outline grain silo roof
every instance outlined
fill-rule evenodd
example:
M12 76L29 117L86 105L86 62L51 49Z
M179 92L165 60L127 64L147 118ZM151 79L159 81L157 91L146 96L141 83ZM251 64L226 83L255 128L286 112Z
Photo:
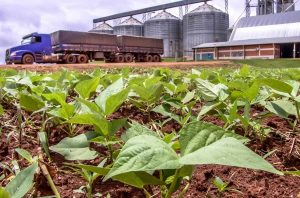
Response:
M155 20L179 20L179 18L175 16L168 12L164 11L162 12L161 12L156 15L148 20L148 21Z
M105 23L101 23L101 24L94 28L93 30L113 30L113 29L109 24Z
M218 9L213 6L209 4L206 3L200 6L194 10L188 13L192 13L207 12L223 12L222 10Z
M134 25L139 25L137 26L143 25L142 22L141 22L135 18L134 17L130 17L124 21L120 24L119 25L119 26Z

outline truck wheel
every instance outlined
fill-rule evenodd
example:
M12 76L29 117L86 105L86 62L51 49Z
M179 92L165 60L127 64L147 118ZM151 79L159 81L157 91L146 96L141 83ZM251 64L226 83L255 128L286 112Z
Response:
M76 60L76 56L69 54L71 55L67 55L65 59L66 63L69 64L76 64L77 58Z
M133 56L130 54L126 54L125 57L125 61L126 63L130 63L133 62Z
M23 64L33 64L34 62L34 58L31 54L27 54L23 56L22 61Z
M153 58L152 55L147 55L145 58L145 62L153 62Z
M77 62L80 64L84 64L88 63L88 57L84 54L82 54L77 57Z
M161 59L159 55L154 55L153 58L153 62L161 62Z
M124 59L124 55L120 54L119 54L117 55L116 56L116 62L119 63L123 63L125 58Z

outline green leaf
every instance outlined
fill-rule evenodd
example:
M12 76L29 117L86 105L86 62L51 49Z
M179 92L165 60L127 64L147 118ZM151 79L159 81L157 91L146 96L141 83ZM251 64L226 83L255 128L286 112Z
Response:
M155 102L160 98L162 91L163 93L163 86L161 84L157 84L153 85L150 87L145 87L135 84L132 86L131 86L134 92L138 94L141 99L146 102L153 103L151 102Z
M0 103L0 116L4 114L4 110L2 105Z
M280 171L276 170L273 166L258 155L245 146L239 141L233 138L229 137L230 138L225 138L218 141L205 147L199 149L187 155L186 155L179 159L179 162L184 165L200 165L209 164L231 166L236 167L247 168L256 170L260 170L280 175L284 175Z
M118 120L113 120L109 122L109 136L114 136L116 132L117 132L126 125L127 125L127 119L116 119Z
M197 85L202 96L206 101L213 101L219 98L223 100L225 100L228 96L228 95L226 96L225 92L228 88L225 85L221 84L216 85L211 83L208 81L200 79L196 79Z
M260 87L259 87L258 83L254 82L251 87L246 90L245 90L243 94L246 99L248 99L249 102L251 102L256 98L259 93L259 91Z
M270 112L271 112L275 114L280 117L288 119L287 118L291 115L297 115L297 111L295 106L292 102L283 100L277 100L279 101L267 102L265 106Z
M101 111L99 107L94 103L84 99L80 98L76 98L76 99L81 105L86 107L88 110L85 112L81 114L94 113L101 113Z
M163 77L153 77L151 78L146 78L143 84L145 84L143 85L147 88L151 87L156 84L159 84L162 78Z
M10 198L10 195L9 194L4 188L0 187L0 198Z
M130 139L137 136L144 135L148 135L152 136L159 137L158 134L146 127L142 125L135 121L132 121L131 127L127 130L125 134L122 135L122 140L126 142Z
M115 82L107 87L104 91L102 91L98 97L97 97L95 101L98 106L104 111L105 111L106 105L106 101L112 96L120 92L124 89L124 83L122 78L121 78Z
M244 65L240 70L240 76L244 77L248 77L250 73L250 67L248 65Z
M95 128L95 130L105 136L109 135L113 135L115 133L127 123L126 119L122 119L110 121L108 121L98 114L85 114L81 115L75 115L75 116L66 122L74 124L93 125Z
M300 171L284 171L286 172L282 172L287 175L291 175L300 177Z
M198 116L199 118L213 110L220 106L222 103L220 102L209 102L207 103L203 106L202 107L200 112Z
M31 163L33 160L33 159L30 153L27 151L23 149L18 148L14 150L16 151L16 152L25 159L29 162Z
M289 94L291 94L293 90L293 87L287 83L284 82L279 80L274 79L270 79L269 78L265 79L261 79L257 81L260 82L260 83L270 87L271 88L277 91Z
M79 96L83 98L83 99L87 99L89 98L91 93L95 92L100 82L100 78L99 77L88 80L80 81L76 86L74 90L79 94Z
M123 147L112 168L108 174L105 178L105 180L118 175L131 172L150 171L160 170L167 169L177 169L182 166L178 163L178 157L175 151L167 144L158 138L153 136L146 135L142 135L129 139Z
M47 112L51 115L67 120L72 117L75 113L75 105L70 104L66 104L64 105L60 108L55 109L51 110L53 111Z
M78 114L76 115L67 121L67 123L75 124L88 125L92 125L96 128L97 132L103 133L103 135L107 135L108 133L109 128L108 125L108 121L101 116L102 115L96 114Z
M160 105L154 108L152 111L160 114L164 116L169 117L176 121L180 124L181 124L181 120L180 116L177 115L171 112L170 107L164 104L162 105Z
M288 84L293 87L293 92L292 90L291 96L295 98L295 96L296 98L299 92L300 86L300 82L294 80L290 80L286 82L288 83Z
M48 158L50 158L50 154L48 140L47 133L45 132L39 132L38 135L40 143L45 153L47 154Z
M97 166L86 165L82 164L76 164L64 163L67 165L82 169L83 169L90 172L96 173L102 176L108 175L106 174L108 173L110 169L109 168L105 168Z
M55 93L42 94L43 97L48 101L60 104L62 106L66 104L66 94L64 93L57 93L59 92Z
M129 172L131 173L126 173L122 174L112 177L112 179L123 183L129 185L133 186L137 188L142 188L146 185L163 185L164 183L155 177L145 172ZM96 173L102 176L106 176L109 173L110 169L108 168L103 168L95 166L85 165L78 164L80 165L72 164L67 164L69 165L86 170L91 172Z
M90 133L80 135L73 138L66 138L61 141L61 142L54 146L50 147L50 151L51 150L65 157L65 159L70 161L79 160L92 160L96 158L97 156L97 152L93 151L91 151L89 147L90 143L89 141L94 138L97 137L97 134L93 132L88 132Z
M6 187L5 189L8 191L11 197L12 198L22 198L30 191L33 186L34 176L38 168L38 163L36 162L27 168L23 170L18 174L16 176Z
M195 91L191 91L193 92L188 92L182 100L181 102L184 104L186 104L193 100L195 96Z
M218 177L217 177L211 182L218 188L219 192L223 192L225 191L229 184L229 183L222 182L224 181L220 178Z
M129 89L126 89L108 98L105 105L104 113L106 116L110 115L116 111L125 101L128 97Z
M106 147L108 146L113 145L120 143L120 141L116 140L115 141L111 140L107 140L105 137L101 136L97 137L91 140L90 142L91 142L95 143L100 144Z
M20 103L21 107L27 111L32 112L37 111L45 107L45 103L39 98L36 96L28 94L22 93L20 95Z
M163 182L157 178L145 172L128 172L130 173L126 173L115 176L112 179L134 187L142 189L144 186L149 185L164 185L164 182Z
M231 124L234 120L239 118L237 103L237 101L235 101L230 107L228 119Z
M186 125L181 129L180 133L181 155L183 156L191 153L196 151L197 150L212 144L221 139L231 137L238 139L243 142L247 141L248 139L235 133L226 131L223 129L215 125L209 123L198 121L197 122L193 122Z

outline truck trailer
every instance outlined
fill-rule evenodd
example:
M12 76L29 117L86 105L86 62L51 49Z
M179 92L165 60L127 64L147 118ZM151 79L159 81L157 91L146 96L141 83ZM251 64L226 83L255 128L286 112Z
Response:
M92 61L97 61L104 60L107 62L115 62L119 63L128 62L160 62L163 51L163 40L150 38L129 36L121 36L106 34L90 33L86 32L66 31L61 30L50 34L44 34L34 33L24 36L20 46L17 46L6 50L6 54L5 59L7 64L22 64L45 63L83 64Z

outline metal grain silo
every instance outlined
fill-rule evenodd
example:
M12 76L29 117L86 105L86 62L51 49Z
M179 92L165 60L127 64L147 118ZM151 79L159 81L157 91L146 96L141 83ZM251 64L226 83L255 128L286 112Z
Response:
M181 20L175 16L165 11L164 11L151 18L144 23L144 36L146 37L162 39L164 40L164 57L178 57L182 56L182 54L180 48L181 44L180 46L181 37L180 30Z
M143 36L143 24L139 21L136 19L132 17L130 17L124 21L118 25L117 25L113 27L114 33L114 34L119 35L137 36Z
M295 11L295 5L294 0L277 0L277 13L286 12Z
M95 33L100 33L109 34L113 34L113 28L108 24L104 22L104 23L101 24L97 26L93 29L88 32Z
M196 46L204 43L217 42L227 41L227 30L229 27L229 15L226 13L206 3L187 14L183 18L183 40L184 56L192 57L192 48Z

